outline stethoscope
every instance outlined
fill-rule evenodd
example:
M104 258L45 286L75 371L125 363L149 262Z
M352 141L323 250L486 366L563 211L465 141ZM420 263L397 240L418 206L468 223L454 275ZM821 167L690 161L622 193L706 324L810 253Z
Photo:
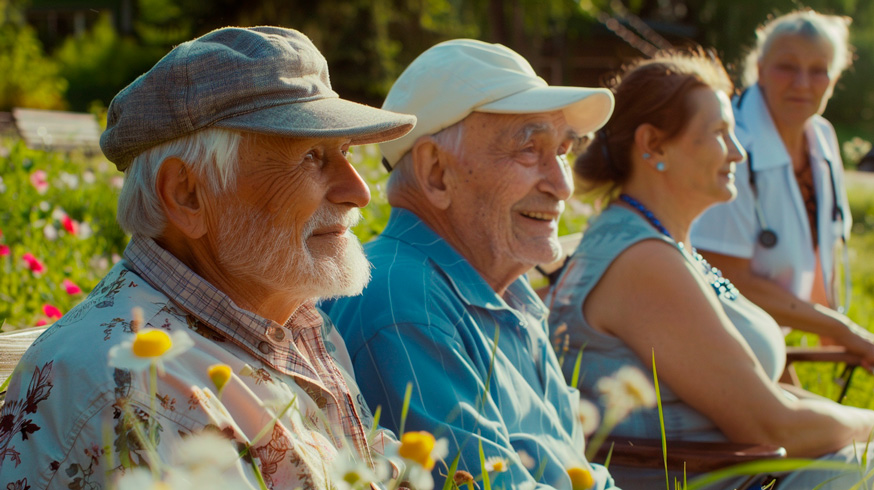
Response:
M775 247L778 242L778 236L776 232L766 224L759 197L757 188L756 175L752 153L747 151L747 162L749 173L749 183L754 199L755 213L760 229L757 239L758 243L763 247L769 249ZM844 222L844 211L838 200L838 195L833 166L830 160L825 158L826 163L829 170L832 194L832 223ZM846 240L844 227L841 225L841 239L845 244Z
M834 167L830 159L824 158L829 170L832 194L832 223L840 226L840 236L842 244L844 287L843 304L838 307L838 311L844 313L848 310L850 299L849 292L851 287L849 273L849 253L846 245L847 241L845 226L843 225L845 216L843 207L839 203L837 185L835 178ZM747 159L750 189L753 195L755 214L760 230L757 236L757 241L763 248L770 249L775 247L779 240L777 233L767 225L762 209L757 186L753 155L748 150ZM745 89L739 96L736 105L739 110L747 92Z

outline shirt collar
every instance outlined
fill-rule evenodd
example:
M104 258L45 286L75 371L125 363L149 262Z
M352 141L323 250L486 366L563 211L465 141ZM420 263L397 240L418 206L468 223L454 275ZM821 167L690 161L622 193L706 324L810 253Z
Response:
M755 84L744 91L740 96L736 97L735 107L738 114L737 120L738 132L747 135L740 139L753 160L753 170L758 171L782 166L791 165L791 159L777 131L759 86Z
M492 310L513 309L501 296L496 293L478 271L454 248L411 211L401 208L393 208L388 223L382 235L408 244L427 256L443 273L447 280L455 290L460 300L470 305ZM541 316L546 316L546 307L533 290L525 277L520 277L509 286L504 296L513 299L514 306L525 305L529 313Z
M134 235L124 252L124 256L136 272L153 287L163 293L182 308L215 331L232 340L258 358L277 369L285 371L284 362L279 362L278 356L297 350L292 340L303 330L321 328L322 320L312 301L301 305L286 323L282 325L239 307L228 296L201 277L150 238Z

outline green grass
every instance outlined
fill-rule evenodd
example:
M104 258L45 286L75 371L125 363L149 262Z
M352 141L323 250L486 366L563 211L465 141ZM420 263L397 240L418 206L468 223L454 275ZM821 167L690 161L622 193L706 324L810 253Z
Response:
M5 330L32 326L47 318L43 311L44 305L52 305L65 312L84 298L123 251L127 239L115 221L116 204L121 176L110 163L101 158L90 158L80 155L28 150L19 140L1 140L0 145L0 245L9 246L9 253L0 257L0 322ZM21 258L29 252L45 265L45 271L40 274L32 272ZM31 176L38 171L46 172L47 187L42 195L31 181ZM64 214L79 223L79 231L75 235L66 231L63 225ZM65 278L79 286L84 293L68 295L63 286Z
M847 175L847 185L851 212L854 224L850 242L850 256L852 287L851 301L849 316L861 326L872 330L874 326L874 174L860 173L853 172ZM817 363L800 363L797 367L800 380L806 389L833 399L839 395L840 387L833 382L840 374L842 366ZM853 375L844 404L867 408L874 408L874 376L859 367ZM817 342L813 336L793 332L787 337L787 342L793 345Z

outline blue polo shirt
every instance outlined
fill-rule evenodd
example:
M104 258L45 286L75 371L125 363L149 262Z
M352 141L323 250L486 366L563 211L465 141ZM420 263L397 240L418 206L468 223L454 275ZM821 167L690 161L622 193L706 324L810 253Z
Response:
M336 300L322 305L346 341L360 388L370 408L382 407L381 425L398 432L406 385L412 382L412 395L404 430L425 430L449 440L448 465L461 448L459 468L480 476L479 441L487 458L497 456L509 460L507 472L490 474L494 488L572 488L566 468L583 467L592 470L597 489L615 488L605 468L584 461L584 435L575 415L580 393L567 385L547 336L547 309L523 277L516 281L500 297L470 263L415 215L405 209L394 209L384 233L364 247L374 267L372 280L361 296ZM443 483L446 467L438 463L433 474L438 489Z

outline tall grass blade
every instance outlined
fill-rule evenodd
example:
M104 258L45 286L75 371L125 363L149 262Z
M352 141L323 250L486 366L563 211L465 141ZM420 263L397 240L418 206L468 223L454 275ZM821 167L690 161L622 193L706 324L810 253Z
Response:
M369 434L368 434L367 438L370 442L374 438L378 430L379 422L381 415L381 405L377 405L376 409L373 415L372 423Z
M479 452L481 467L482 469L483 487L484 490L491 490L490 480L489 475L487 469L486 471L485 457L482 444L482 440L480 438L479 443Z
M701 476L692 480L686 490L697 490L716 482L735 477L751 475L811 470L821 470L854 471L854 465L845 462L812 460L806 459L791 459L787 458L756 461L744 463L715 471Z
M603 465L605 469L609 469L609 466L612 458L612 454L615 444L615 442L611 442L611 444L606 457Z
M443 490L451 490L459 488L455 483L454 478L460 458L460 450L456 455L449 467L446 480L444 481Z
M571 384L572 387L578 389L579 387L579 374L581 367L581 362L585 345L585 343L581 348L576 358L572 375Z
M665 430L663 408L660 395L659 383L658 382L654 349L652 349L652 364L654 385L656 396L659 418L663 455L663 462L665 470L666 484L667 490L670 490L670 481L667 462L667 458L666 435Z
M401 437L405 432L405 424L408 413L412 390L412 382L408 382L405 391L404 399L402 408L401 417L399 428L399 432L396 436Z
M490 361L488 374L484 386L484 390L481 401L483 408L485 405L487 396L489 392L490 382L493 375L494 367L496 359L496 352L498 344L499 339L500 327L496 326L495 334L492 349L490 356Z

